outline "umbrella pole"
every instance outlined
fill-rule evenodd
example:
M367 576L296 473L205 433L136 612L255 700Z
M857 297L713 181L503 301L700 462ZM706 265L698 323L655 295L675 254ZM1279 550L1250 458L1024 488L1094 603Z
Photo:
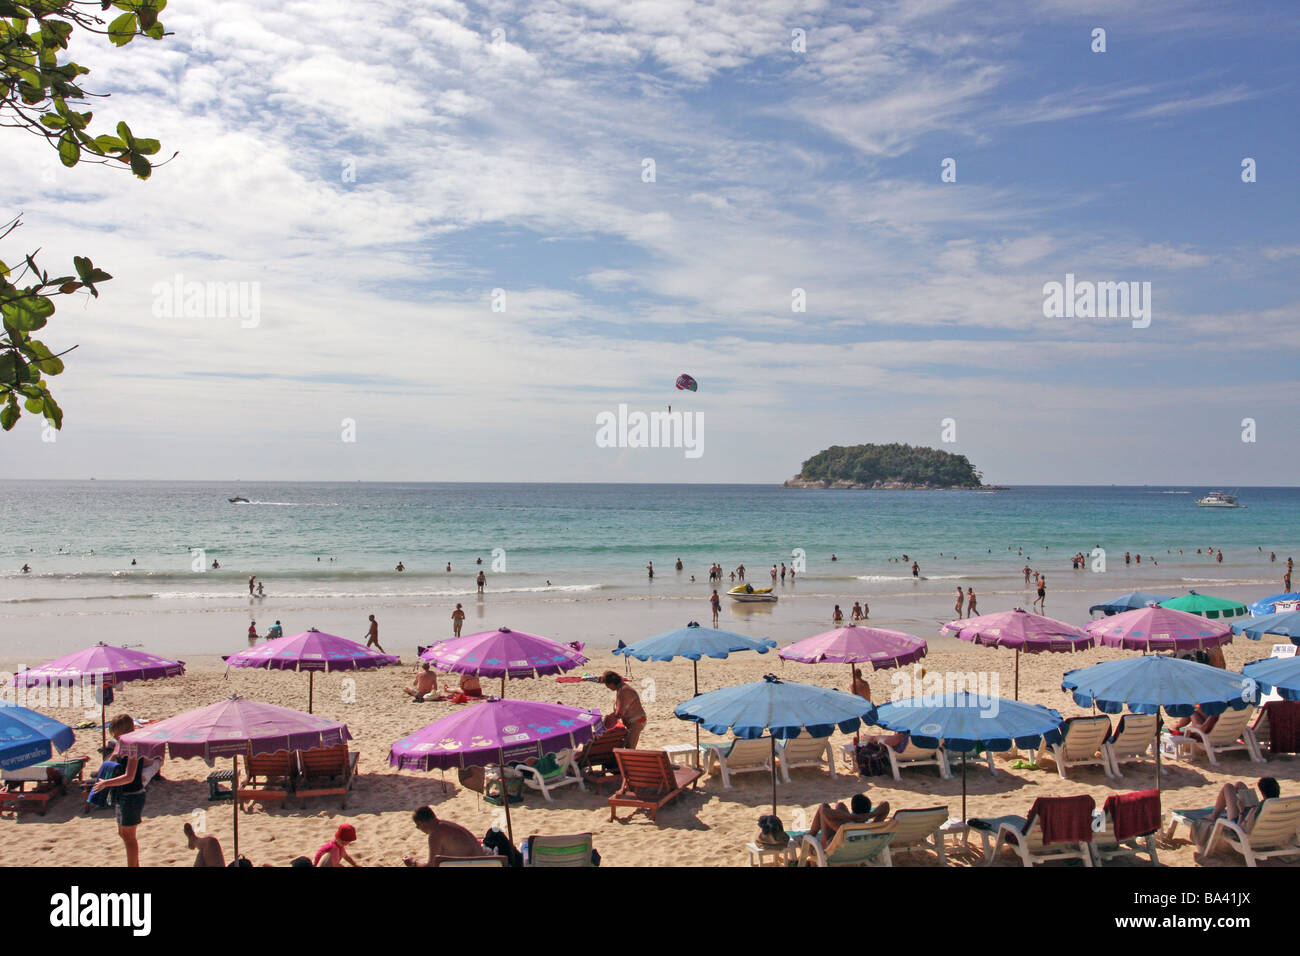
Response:
M698 767L700 764L700 726L699 722L694 722L695 726L695 740L696 748L695 757L693 764ZM693 661L693 669L695 680L695 697L699 697L698 682L698 661Z
M1157 711L1157 722L1154 743L1156 770L1156 787L1158 793L1161 789L1161 732L1162 722L1159 709Z
M505 699L505 692L506 678L503 673L501 680L501 699ZM508 816L508 810L507 812L507 818Z
M771 754L772 788L772 814L774 817L777 813L777 798L776 794L777 780L775 745L775 736L769 734Z
M501 785L501 795L505 812L508 838L513 846L513 832L510 811L510 800L508 791L503 748L499 748L499 773Z
M313 713L314 695L314 671L309 671L309 714Z
M233 772L232 789L233 828L234 838L234 855L233 860L237 863L239 856L239 832L238 823L239 801L238 797L239 783L237 756L232 756L232 768Z
M106 698L105 698L103 689L101 686L101 750L106 748Z
M966 761L966 752L962 751L962 821L965 822L967 818L967 784Z
M1018 647L1015 653L1015 665L1014 688L1014 699L1018 701L1019 664L1020 650Z

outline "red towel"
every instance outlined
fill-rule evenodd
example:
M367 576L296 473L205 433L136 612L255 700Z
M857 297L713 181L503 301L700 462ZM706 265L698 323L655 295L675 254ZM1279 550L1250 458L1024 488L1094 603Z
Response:
M1161 811L1160 796L1158 790L1146 790L1114 795L1106 799L1103 809L1111 818L1116 841L1121 842L1137 836L1144 836L1158 830L1161 825Z
M1270 753L1275 754L1300 752L1300 701L1270 701L1263 706L1269 722Z
M1064 842L1092 842L1091 816L1096 804L1092 796L1083 795L1074 797L1039 797L1030 808L1030 818L1037 818L1042 829L1044 844Z

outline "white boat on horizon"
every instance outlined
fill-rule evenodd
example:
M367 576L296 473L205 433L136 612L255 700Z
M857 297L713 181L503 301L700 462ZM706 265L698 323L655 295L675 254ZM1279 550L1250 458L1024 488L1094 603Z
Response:
M1214 491L1196 501L1197 507L1212 508L1235 508L1246 507L1238 504L1236 496L1222 491Z

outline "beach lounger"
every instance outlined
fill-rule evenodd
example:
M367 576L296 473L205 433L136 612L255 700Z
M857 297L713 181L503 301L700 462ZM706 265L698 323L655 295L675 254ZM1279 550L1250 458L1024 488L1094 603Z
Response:
M626 746L627 732L625 727L619 726L592 738L575 757L575 762L585 781L592 784L598 794L603 783L609 782L618 783L618 764L614 754L615 750Z
M527 867L556 867L579 868L592 867L593 834L589 832L575 835L555 836L547 836L531 835L527 841L529 849Z
M833 753L829 737L817 738L801 736L777 742L776 752L780 771L785 782L791 782L789 770L801 768L826 768L833 780L836 776Z
M945 805L931 808L898 810L886 821L867 825L875 828L876 832L892 834L892 840L889 846L891 857L897 851L910 848L935 851L940 866L947 866L944 837L939 829L949 820L949 810Z
M281 751L273 754L266 754L243 758L244 772L241 778L236 798L244 812L251 812L252 803L284 802L292 793L296 776L296 763L289 751Z
M1300 753L1300 701L1286 701L1278 699L1263 704L1250 728L1262 755L1265 745L1271 755Z
M497 855L486 855L479 857L463 857L441 856L435 857L432 866L437 867L505 867L508 862L505 857Z
M1065 722L1065 730L1060 743L1050 745L1049 751L1055 762L1061 779L1068 779L1067 768L1078 766L1100 765L1108 778L1113 777L1110 761L1101 748L1112 732L1109 717L1100 715L1086 717L1070 717Z
M553 801L549 791L574 783L585 792L582 775L574 759L573 751L566 748L554 754L544 754L535 765L515 764L515 769L523 773L523 782L529 788L540 791L547 802Z
M298 775L295 782L294 795L301 799L323 796L339 796L341 809L346 807L347 794L355 781L359 752L349 752L346 743L331 747L300 751L296 754L298 761Z
M887 747L893 778L897 781L901 779L900 772L904 768L936 765L941 779L951 779L952 775L947 757L942 748L930 749L917 747L909 737L906 742L904 751L900 753L892 747ZM899 845L896 838L892 846Z
M1254 715L1254 708L1247 707L1239 710L1227 710L1217 716L1207 730L1190 726L1185 727L1181 735L1167 734L1163 737L1171 756L1178 760L1193 755L1199 750L1204 752L1212 766L1219 766L1218 755L1232 750L1245 750L1252 762L1265 762L1253 732L1249 725Z
M1247 867L1256 867L1256 860L1287 856L1300 856L1300 837L1296 834L1300 827L1300 797L1266 799L1261 803L1245 827L1222 818L1217 819L1206 846L1206 856L1212 855L1221 844L1242 855Z
M1087 868L1093 866L1090 845L1092 839L1091 816L1096 803L1090 795L1074 797L1041 797L1036 800L1026 818L999 818L996 843L986 855L985 865L992 865L1003 845L1011 847L1020 858L1023 866L1033 866L1050 860L1080 859ZM1044 815L1056 818L1046 824L1054 830L1059 826L1060 834L1045 831Z
M725 789L732 789L730 776L744 773L757 772L772 773L772 743L766 738L754 739L734 739L726 743L702 745L705 772L712 775L715 769L720 772Z
M1135 859L1142 848L1138 844L1143 841L1152 865L1159 865L1154 835L1161 829L1160 793L1156 790L1145 790L1126 794L1108 796L1103 807L1103 828L1095 833L1090 847L1097 866L1121 856L1130 856Z
M889 846L894 838L894 833L878 830L879 824L846 824L838 828L829 845L823 848L819 839L811 835L805 835L801 841L799 861L800 865L825 867L838 866L892 866Z
M1120 764L1138 762L1147 757L1156 738L1157 716L1127 713L1122 715L1113 733L1101 746L1102 752L1109 761L1115 779L1123 779Z
M0 793L0 811L13 810L15 814L34 809L42 816L47 812L49 803L56 797L65 793L67 783L81 779L88 756L70 759L53 759L19 770L5 771L0 775L4 788ZM35 789L27 790L28 784L33 784Z
M703 772L698 769L673 765L665 751L630 750L621 748L614 750L622 778L622 787L609 800L611 822L615 821L618 806L629 806L647 811L652 821L656 819L657 811L681 796L685 787L694 787Z

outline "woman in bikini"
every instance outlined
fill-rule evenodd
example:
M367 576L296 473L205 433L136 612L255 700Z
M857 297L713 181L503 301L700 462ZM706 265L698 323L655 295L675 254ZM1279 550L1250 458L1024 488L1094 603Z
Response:
M605 718L607 727L616 720L621 720L627 730L626 748L635 749L647 722L647 718L637 691L625 682L617 672L607 670L602 677L602 683L616 694L614 710Z

